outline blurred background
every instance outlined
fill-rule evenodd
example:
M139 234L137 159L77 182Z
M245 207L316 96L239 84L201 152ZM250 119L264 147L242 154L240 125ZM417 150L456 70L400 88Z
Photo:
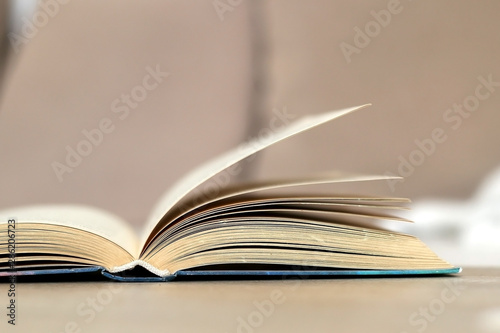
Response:
M374 105L277 145L246 165L242 177L294 175L332 169L404 176L405 180L348 188L353 192L409 197L416 203L409 215L417 224L393 227L417 235L448 261L457 265L500 265L500 173L494 173L500 165L500 33L500 2L383 0L379 1L210 0L177 1L17 0L0 2L1 27L0 164L0 208L41 203L81 203L111 211L140 228L159 196L188 170L236 145L260 135L273 122L287 123L304 115L368 103Z

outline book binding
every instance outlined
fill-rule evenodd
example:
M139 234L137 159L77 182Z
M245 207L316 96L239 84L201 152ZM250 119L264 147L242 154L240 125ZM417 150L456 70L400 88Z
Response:
M341 269L337 270L333 269L325 270L191 270L179 271L172 275L164 277L154 276L127 276L120 274L114 274L107 271L104 267L98 266L57 269L8 271L0 272L0 279L13 276L18 277L28 277L36 279L38 277L56 277L67 276L75 274L81 276L101 274L105 278L116 281L125 282L167 282L175 279L192 278L207 280L211 279L234 278L279 278L283 279L292 278L299 278L303 279L307 278L338 277L372 277L427 276L451 274L456 274L461 272L463 268L457 267L442 269L391 270L371 270Z

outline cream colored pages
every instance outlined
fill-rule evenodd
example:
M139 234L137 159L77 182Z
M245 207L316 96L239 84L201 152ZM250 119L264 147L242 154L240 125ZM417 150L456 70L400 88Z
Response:
M124 221L112 214L98 209L81 205L40 205L35 206L12 208L4 211L0 211L0 223L7 223L8 219L15 218L17 223L27 222L51 224L71 227L93 233L108 239L121 247L131 254L134 258L138 258L140 247L137 236L132 228Z
M227 198L255 192L278 189L288 187L294 187L320 184L356 182L395 179L399 179L400 177L373 175L368 175L352 174L332 171L327 173L321 173L310 176L304 177L288 178L258 181L249 183L239 184L225 188L215 197L199 201L197 195L193 192L193 196L188 196L179 203L183 206L191 210L214 201ZM166 220L173 220L184 213L184 211L179 211L169 211L165 216Z
M335 172L321 173L306 177L288 178L261 181L237 185L233 187L230 187L221 192L217 197L204 202L201 204L206 204L218 200L250 193L268 190L280 189L281 188L303 186L319 184L340 183L370 181L394 179L398 179L402 178L397 176L371 175L352 174L333 171ZM198 205L196 206L191 206L194 210Z
M276 143L294 135L332 120L349 113L370 105L370 104L305 117L282 129L278 130L264 139L258 139L239 146L206 163L195 169L182 178L168 191L163 196L158 202L147 221L141 240L144 244L160 219L176 205L181 200L195 188L199 186L204 182L219 173L247 157L252 155Z

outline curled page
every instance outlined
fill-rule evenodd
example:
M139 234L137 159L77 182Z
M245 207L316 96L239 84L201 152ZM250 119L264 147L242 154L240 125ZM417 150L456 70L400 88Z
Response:
M162 217L194 189L199 186L212 177L244 159L276 143L294 135L330 121L349 113L370 105L365 103L365 105L308 116L298 120L288 126L278 130L264 139L259 138L243 144L201 165L193 170L176 182L172 188L164 194L155 207L147 222L141 239L145 248L148 239Z

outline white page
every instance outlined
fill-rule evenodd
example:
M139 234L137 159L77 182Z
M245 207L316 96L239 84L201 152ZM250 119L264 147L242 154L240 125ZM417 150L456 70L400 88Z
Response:
M153 210L146 224L141 240L144 244L148 237L162 217L169 211L183 198L193 190L207 180L242 160L276 143L294 135L332 120L349 113L370 105L371 104L364 105L305 117L294 122L288 126L278 130L269 136L263 139L260 138L239 146L199 166L177 181L171 189L165 193Z

